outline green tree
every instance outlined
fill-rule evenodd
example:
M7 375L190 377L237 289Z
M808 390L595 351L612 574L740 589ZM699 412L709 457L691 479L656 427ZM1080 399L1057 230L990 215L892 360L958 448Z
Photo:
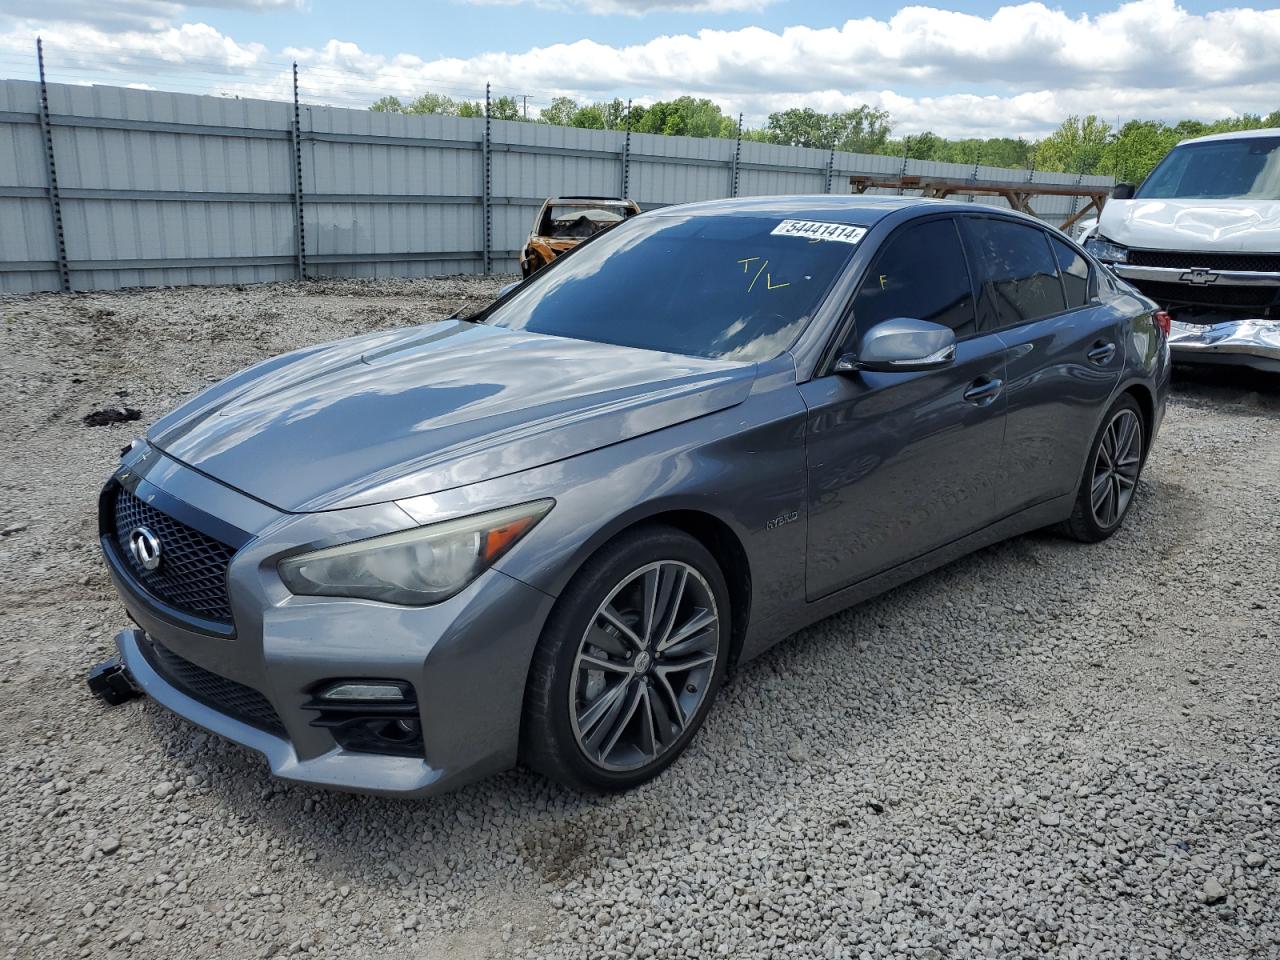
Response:
M502 96L490 101L490 116L494 119L514 121L521 121L525 119L518 101L513 96Z
M848 152L873 153L883 150L891 130L890 118L886 111L863 104L852 110L828 114L819 113L811 108L794 108L770 114L765 129L768 141L786 145L819 148L832 148Z
M621 99L615 98L610 101L596 105L600 110L604 123L604 129L619 129L625 126L627 106Z
M924 132L905 138L892 153L901 156L904 152L909 159L924 160L940 160L947 141L930 131Z
M828 116L810 108L791 108L787 110L771 113L768 118L765 130L771 142L784 145L817 148L831 147L834 142L829 131Z
M1111 127L1094 114L1083 118L1074 115L1067 118L1056 131L1038 144L1035 151L1036 167L1043 170L1090 174L1101 173L1104 154L1111 132Z
M580 107L573 98L562 96L554 98L548 106L540 110L538 120L543 123L564 126L569 126L574 115Z
M1184 137L1177 129L1156 121L1133 120L1125 123L1106 145L1103 153L1102 172L1113 176L1119 181L1138 183L1142 181L1160 160Z
M684 96L672 101L659 101L648 107L632 129L642 132L697 137L733 137L736 133L736 119L725 116L718 105L709 99Z
M369 110L376 112L397 113L403 113L404 109L402 104L398 97L392 96L384 96L370 105Z
M458 103L450 97L429 92L415 99L406 107L404 112L412 114L435 114L456 116L458 112Z
M602 130L607 128L604 112L600 104L591 104L578 108L571 117L569 125L578 128Z

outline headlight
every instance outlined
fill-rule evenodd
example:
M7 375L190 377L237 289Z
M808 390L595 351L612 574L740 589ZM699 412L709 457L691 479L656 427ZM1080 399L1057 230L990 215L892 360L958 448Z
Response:
M1127 263L1129 250L1104 238L1095 236L1085 241L1084 246L1085 250L1100 260L1111 262Z
M533 528L555 503L547 499L289 557L278 563L279 574L290 591L301 595L361 598L397 604L420 606L442 602L461 591Z

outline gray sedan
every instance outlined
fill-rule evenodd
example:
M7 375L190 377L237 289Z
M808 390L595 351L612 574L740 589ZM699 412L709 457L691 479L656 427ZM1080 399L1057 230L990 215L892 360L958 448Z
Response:
M135 626L116 637L121 659L97 672L96 683L149 696L200 725L263 753L275 774L294 781L373 793L423 796L523 763L577 789L624 789L656 775L688 748L728 669L810 623L1000 539L1053 525L1080 541L1101 541L1120 528L1163 413L1169 382L1168 318L1061 234L1026 216L971 205L895 198L819 196L741 199L671 207L641 215L582 244L472 317L379 332L271 359L219 383L162 419L128 449L100 497L101 547Z

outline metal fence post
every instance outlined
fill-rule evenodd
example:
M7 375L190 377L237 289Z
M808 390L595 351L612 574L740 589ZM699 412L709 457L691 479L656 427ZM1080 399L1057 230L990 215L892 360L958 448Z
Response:
M835 148L834 144L830 147L825 176L825 185L824 192L829 195L832 191L832 185L834 169Z
M482 196L483 214L483 272L487 277L491 272L492 242L491 179L491 147L490 84L486 82L483 139L483 192Z
M1070 209L1067 220L1075 216L1077 210L1079 198L1076 196L1072 196ZM1082 184L1084 174L1083 171L1083 163L1076 179L1076 187Z
M904 135L903 144L903 151L901 165L899 175L899 179L906 177L908 166L908 157L909 137ZM903 189L900 184L897 190L897 195L902 195Z
M293 173L294 187L293 196L296 226L296 259L298 279L306 279L308 275L306 256L302 158L298 72L296 60L293 64L293 120L291 134L293 157Z
M40 121L45 150L48 195L51 211L60 288L61 292L70 292L71 288L54 153L42 43L42 38L37 37L37 54L40 90Z
M628 197L629 189L629 168L631 133L631 109L632 101L628 99L625 117L625 134L622 155L621 188L620 196L624 198Z
M731 197L737 197L739 189L739 171L743 115L741 112L738 119L735 146L735 150L732 163L731 180Z

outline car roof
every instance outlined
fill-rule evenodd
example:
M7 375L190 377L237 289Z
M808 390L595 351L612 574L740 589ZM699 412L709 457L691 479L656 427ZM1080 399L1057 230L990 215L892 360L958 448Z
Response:
M1265 128L1261 129L1245 130L1214 134L1185 140L1178 144L1200 143L1240 139L1263 138L1280 136L1280 128Z
M661 216L678 210L681 215L710 216L761 216L794 219L808 219L868 226L895 212L916 207L927 208L931 212L941 212L946 210L974 212L976 204L911 196L850 194L846 195L820 195L765 196L703 201L658 208L645 216ZM1011 210L988 207L991 212L1020 215Z

